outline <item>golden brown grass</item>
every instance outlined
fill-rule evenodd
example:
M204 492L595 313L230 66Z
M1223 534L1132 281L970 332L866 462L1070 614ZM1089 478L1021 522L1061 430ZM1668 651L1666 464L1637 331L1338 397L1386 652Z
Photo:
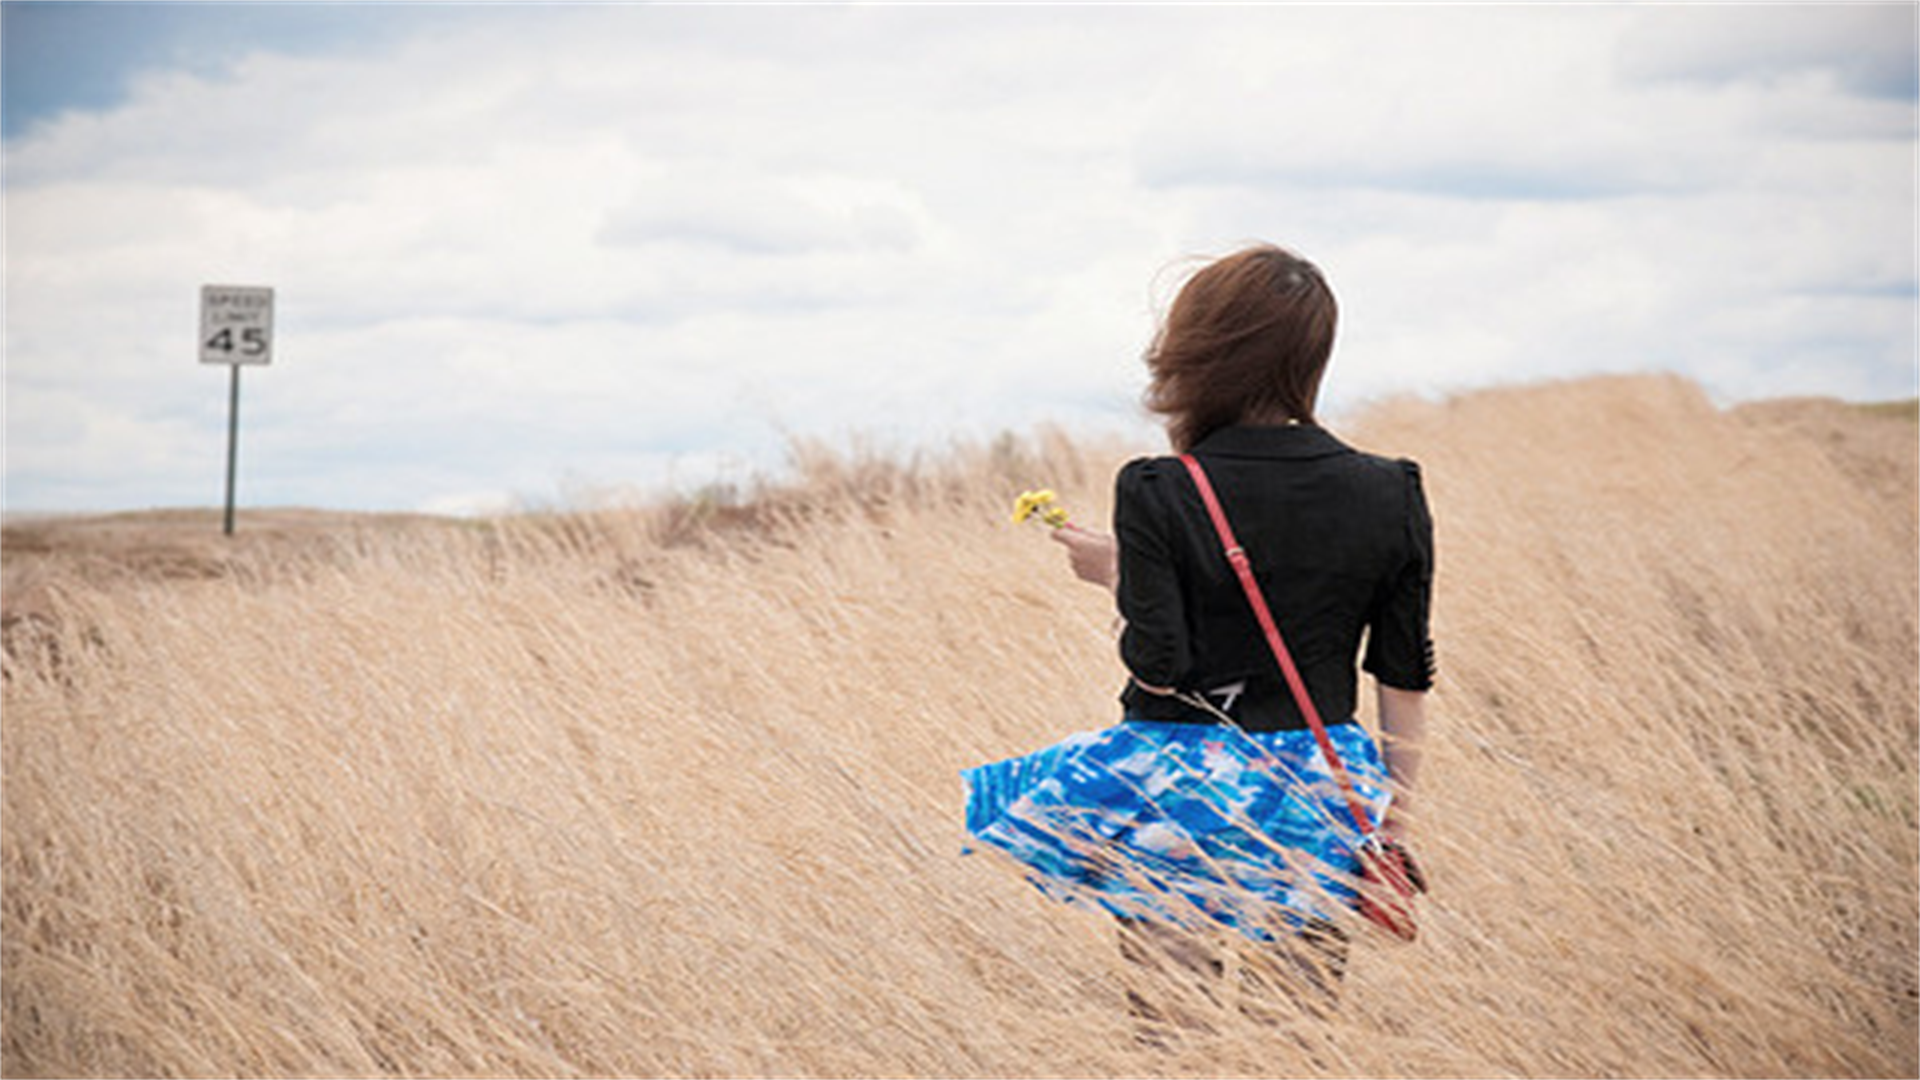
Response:
M989 855L960 857L961 769L1111 722L1119 675L1103 596L1068 579L1058 547L1004 519L1011 494L1044 483L1097 522L1119 453L1049 436L907 465L802 448L800 482L750 499L452 525L301 527L213 548L149 532L132 548L178 554L142 563L69 522L7 530L4 714L4 1071L9 1075L341 1074L606 1075L1915 1075L1918 713L1915 435L1912 417L1799 401L1719 412L1681 381L1623 378L1381 406L1344 430L1358 444L1421 458L1439 523L1442 669L1418 838L1435 885L1418 946L1361 945L1338 1019L1279 1031L1225 1013L1215 1036L1160 1054L1129 1042L1111 932L1100 918L1050 904Z

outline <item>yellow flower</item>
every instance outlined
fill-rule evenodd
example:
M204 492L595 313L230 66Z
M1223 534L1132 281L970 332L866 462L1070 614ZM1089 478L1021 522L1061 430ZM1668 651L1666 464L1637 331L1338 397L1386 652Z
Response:
M1021 523L1036 515L1050 527L1059 528L1066 525L1069 519L1068 512L1057 504L1055 494L1052 490L1043 489L1022 492L1016 500L1012 519L1014 523Z

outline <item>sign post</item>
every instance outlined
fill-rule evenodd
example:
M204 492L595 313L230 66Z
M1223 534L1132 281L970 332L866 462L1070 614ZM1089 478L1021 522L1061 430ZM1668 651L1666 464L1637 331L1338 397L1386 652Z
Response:
M266 287L203 285L201 291L199 357L202 364L227 364L230 368L229 412L224 533L230 537L234 532L240 371L243 365L266 366L271 362L274 290Z

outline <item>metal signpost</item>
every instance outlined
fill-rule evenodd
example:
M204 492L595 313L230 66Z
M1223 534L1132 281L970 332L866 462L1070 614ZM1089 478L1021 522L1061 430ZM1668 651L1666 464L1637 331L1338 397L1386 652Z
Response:
M201 290L199 357L202 364L227 364L230 368L229 420L224 533L231 536L234 530L240 372L242 365L268 365L272 358L273 290L267 287L204 285Z

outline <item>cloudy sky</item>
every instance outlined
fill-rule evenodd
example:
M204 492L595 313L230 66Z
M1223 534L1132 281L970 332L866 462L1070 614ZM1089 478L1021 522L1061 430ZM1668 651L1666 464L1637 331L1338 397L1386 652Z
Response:
M1680 371L1724 402L1807 393L1867 401L1915 394L1915 6L513 6L7 4L0 8L5 232L5 507L15 511L218 505L223 496L228 370L197 362L198 291L203 283L271 285L277 293L274 364L242 374L240 504L449 511L573 502L604 491L741 480L776 469L795 435L913 449L1045 423L1146 436L1139 351L1191 260L1263 239L1293 246L1325 267L1343 304L1343 328L1324 402L1337 414L1377 397L1621 371Z

